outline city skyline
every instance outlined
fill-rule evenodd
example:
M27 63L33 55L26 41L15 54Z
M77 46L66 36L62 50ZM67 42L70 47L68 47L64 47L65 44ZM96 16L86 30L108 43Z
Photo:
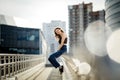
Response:
M104 0L99 1L93 0L68 0L70 1L66 0L50 0L52 1L44 0L33 0L35 1L31 0L11 0L13 1L5 0L0 0L0 14L11 16L15 16L16 17L15 19L17 22L17 24L22 26L22 25L26 26L26 27L28 26L34 28L40 28L42 27L42 23L47 22L51 22L51 20L58 20L65 21L68 26L68 5L71 5L80 4L84 2L84 3L88 3L92 2L93 4L93 11L102 10L104 9ZM29 22L31 26L27 25L23 25L26 24L29 24Z

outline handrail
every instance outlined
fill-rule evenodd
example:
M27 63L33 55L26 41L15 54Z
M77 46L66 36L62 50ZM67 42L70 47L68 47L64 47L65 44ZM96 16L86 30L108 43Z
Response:
M23 54L0 54L0 80L6 79L7 77L11 77L19 73L31 68L31 67L35 66L39 64L45 60L45 56L43 55L33 55L25 54L27 55Z
M8 63L0 64L0 67L7 65L19 63L28 62L40 60L41 59L31 59L33 60L28 60L24 61L14 62Z
M77 76L81 78L81 76L87 78L88 78L91 70L91 68L90 64L89 64L86 62L80 62L80 60L76 59L66 55L61 56L65 59L63 60L68 64L66 65L70 65L70 66L76 74Z

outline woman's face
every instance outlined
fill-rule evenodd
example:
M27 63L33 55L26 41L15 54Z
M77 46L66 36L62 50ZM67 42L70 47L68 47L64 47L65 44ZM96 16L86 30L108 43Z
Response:
M61 34L61 30L60 29L56 29L55 31L57 34Z

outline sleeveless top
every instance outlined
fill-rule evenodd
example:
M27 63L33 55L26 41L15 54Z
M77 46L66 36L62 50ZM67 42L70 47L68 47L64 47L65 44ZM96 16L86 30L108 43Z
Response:
M61 44L62 37L60 35L59 37L59 42L58 40L59 44ZM67 36L64 41L64 44L67 44Z

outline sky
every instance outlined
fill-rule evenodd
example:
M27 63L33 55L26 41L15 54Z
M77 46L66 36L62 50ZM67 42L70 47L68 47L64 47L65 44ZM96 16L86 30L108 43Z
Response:
M34 28L41 28L43 23L50 23L52 19L53 20L58 20L65 21L66 23L66 27L68 24L68 5L72 5L82 3L82 2L87 3L92 2L93 4L93 11L101 10L105 9L104 2L104 0L0 0L0 14L1 14L9 16L14 16L17 24L21 26L31 27ZM23 24L30 24L30 26L25 25Z

